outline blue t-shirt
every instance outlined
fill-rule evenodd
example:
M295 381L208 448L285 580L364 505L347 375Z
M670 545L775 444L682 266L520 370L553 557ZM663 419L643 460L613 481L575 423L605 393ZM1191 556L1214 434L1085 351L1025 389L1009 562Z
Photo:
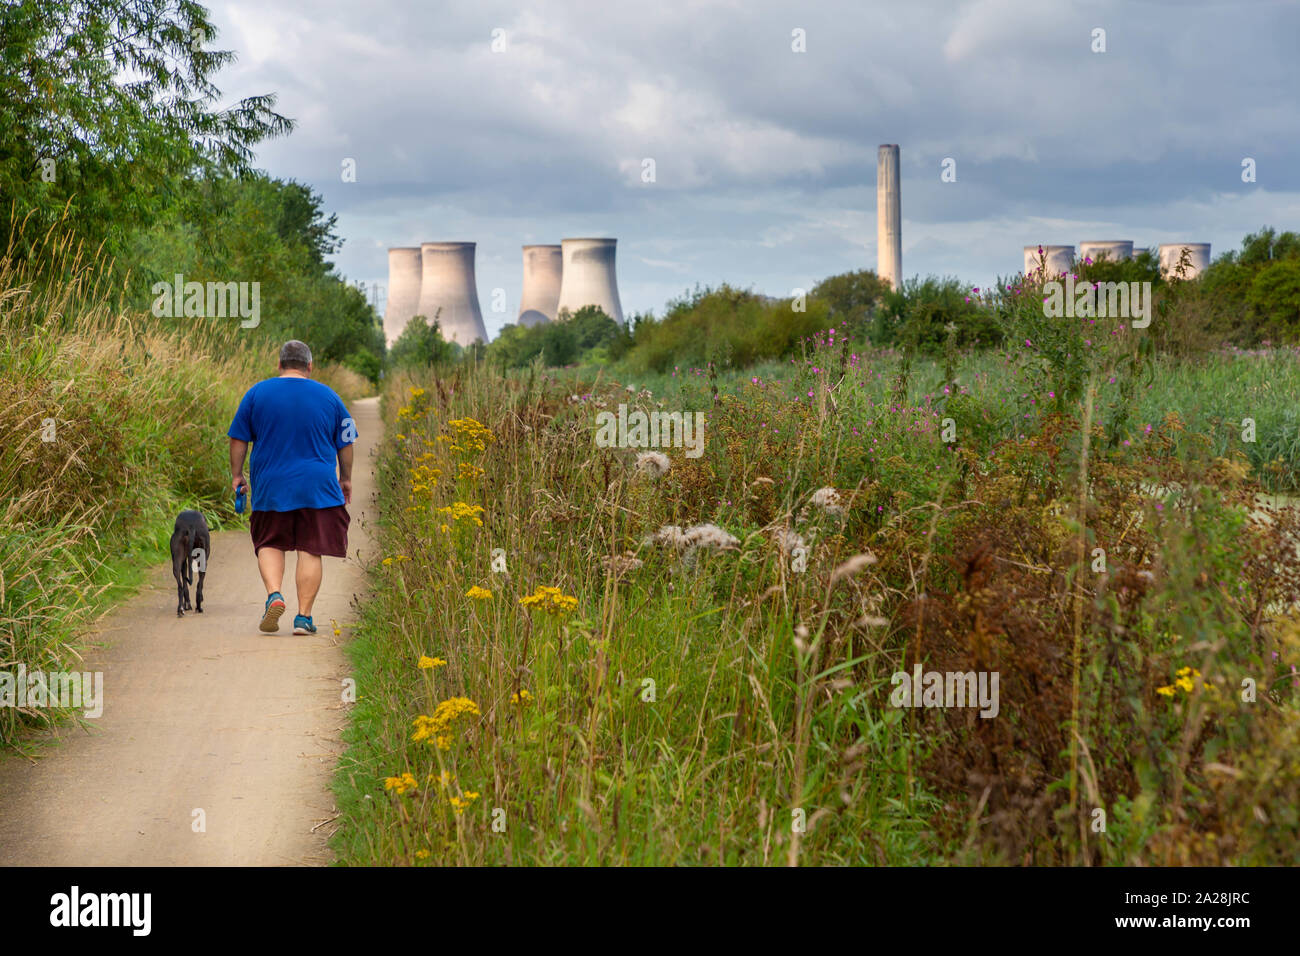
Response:
M328 386L309 379L287 376L264 380L251 387L243 397L228 432L228 437L253 443L250 466L251 511L290 511L302 508L326 508L345 504L337 473L337 452L357 439L355 425L340 397Z

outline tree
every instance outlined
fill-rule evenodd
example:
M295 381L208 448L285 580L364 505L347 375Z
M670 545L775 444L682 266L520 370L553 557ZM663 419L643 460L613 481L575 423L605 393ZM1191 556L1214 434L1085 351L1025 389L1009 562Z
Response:
M1228 253L1230 260L1245 266L1261 267L1273 261L1291 258L1300 257L1300 235L1289 231L1278 234L1270 227L1264 227L1260 232L1247 235L1243 241L1241 253Z
M1295 341L1299 332L1300 314L1294 284L1300 257L1300 236L1293 232L1276 233L1272 228L1266 227L1245 237L1240 250L1229 251L1217 258L1199 279L1208 315L1208 326L1216 335L1241 344L1254 344L1264 339Z
M322 211L322 198L303 184L251 173L241 177L203 177L187 185L177 203L149 229L139 232L127 250L132 269L128 303L142 310L149 309L155 281L171 283L175 274L182 273L187 281L259 283L261 323L239 335L250 343L297 338L308 343L319 360L343 362L375 381L384 351L383 325L363 294L340 277L326 257L341 245L335 233L335 217Z
M217 33L204 8L193 0L19 0L0 5L0 193L12 202L3 229L11 234L10 222L26 225L7 237L16 257L27 257L36 238L60 221L91 249L118 256L134 229L152 221L176 199L185 179L204 171L246 172L256 142L291 131L293 122L273 111L274 95L251 96L221 110L216 105L222 92L209 79L235 55L212 47Z
M616 339L622 331L620 324L602 310L598 305L586 305L579 309L570 320L575 336L578 349L584 352L590 349L602 346Z
M871 270L860 270L827 277L812 288L810 296L825 301L829 308L832 320L837 322L847 320L856 327L864 326L874 307L890 291L890 287Z
M430 323L424 316L414 316L388 351L390 363L394 368L420 368L448 363L456 359L460 351L459 347L443 338L437 317Z
M596 305L588 305L571 314L567 309L561 311L556 320L527 327L510 324L506 325L486 350L493 361L505 368L525 367L540 355L547 366L566 366L585 360L603 361L609 358L608 348L628 338L626 330Z
M541 352L545 365L549 367L560 367L575 364L581 352L578 330L574 322L561 320L542 324L536 327L541 329Z
M541 349L540 339L533 334L533 328L510 323L502 328L496 337L487 347L487 353L490 359L505 369L521 367L527 364Z
M1300 339L1300 256L1275 260L1256 272L1245 297L1262 322L1260 333L1262 337L1277 341L1295 342Z

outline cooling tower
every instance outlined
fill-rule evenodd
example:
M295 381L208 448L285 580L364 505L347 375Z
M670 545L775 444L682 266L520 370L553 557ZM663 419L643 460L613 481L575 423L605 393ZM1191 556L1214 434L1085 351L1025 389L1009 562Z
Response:
M1194 278L1210 265L1210 243L1169 243L1158 245L1158 255L1162 276L1173 277L1178 266L1182 250L1186 248L1189 253L1189 267L1183 277L1189 279Z
M901 207L899 153L899 146L895 144L879 145L878 153L877 202L878 226L877 238L878 256L877 275L896 290L902 279L901 254Z
M1024 246L1024 272L1027 276L1039 267L1039 249L1041 248L1046 261L1046 272L1048 278L1053 278L1072 269L1074 260L1074 245L1036 245Z
M562 240L562 274L557 311L566 309L573 315L585 305L597 305L608 315L622 325L624 320L617 288L615 265L615 249L617 240L612 238L575 238Z
M417 314L421 288L421 250L417 247L400 247L388 249L389 269L386 304L383 323L387 344L391 345L401 333L411 318Z
M1091 258L1095 262L1104 254L1109 261L1120 261L1132 259L1134 251L1134 243L1130 241L1114 240L1116 241L1095 241L1081 242L1079 246L1079 259Z
M531 326L545 322L554 321L557 315L562 281L562 245L525 245L523 249L523 283L517 325Z
M417 312L431 322L437 317L444 339L466 346L479 339L486 343L488 339L478 299L475 276L475 242L426 242L421 245L422 274Z

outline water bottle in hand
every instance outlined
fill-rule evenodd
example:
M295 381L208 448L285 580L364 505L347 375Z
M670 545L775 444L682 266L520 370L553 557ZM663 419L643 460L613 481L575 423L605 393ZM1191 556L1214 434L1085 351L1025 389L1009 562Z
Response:
M246 485L241 485L238 490L235 500L235 513L241 514L245 511L246 493Z

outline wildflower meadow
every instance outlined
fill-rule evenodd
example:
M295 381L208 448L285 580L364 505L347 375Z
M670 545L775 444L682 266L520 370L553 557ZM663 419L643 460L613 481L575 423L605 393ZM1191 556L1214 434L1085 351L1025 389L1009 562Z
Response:
M845 324L810 335L793 358L739 369L679 367L629 383L601 368L500 370L485 362L398 376L386 384L383 413L392 426L381 460L383 558L351 652L360 690L335 788L345 820L333 844L345 864L1058 864L1062 865L1295 864L1300 843L1299 678L1300 516L1286 495L1296 487L1288 395L1300 388L1295 356L1275 351L1180 364L1143 348L1143 330L1081 318L1044 326L1040 307L1001 296L1006 343L997 350L950 349L931 358L873 346ZM704 453L605 446L594 439L599 413L629 402L638 409L703 412ZM987 695L983 709L953 703L953 675ZM1264 440L1242 441L1246 412Z

